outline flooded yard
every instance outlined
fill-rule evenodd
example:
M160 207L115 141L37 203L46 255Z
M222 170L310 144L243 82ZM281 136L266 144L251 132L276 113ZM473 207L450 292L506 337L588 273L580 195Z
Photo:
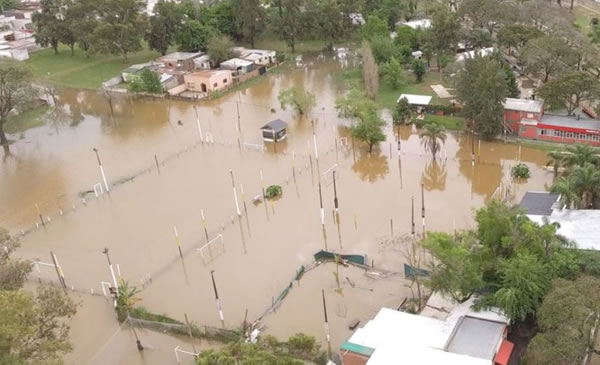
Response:
M333 75L341 66L332 60L315 60L306 67L270 75L249 89L209 102L196 103L132 98L68 89L60 93L64 111L58 123L27 131L0 163L0 224L15 234L26 231L18 256L49 262L51 250L59 259L68 285L85 299L71 331L75 350L66 360L74 364L175 364L174 347L185 342L144 330L141 335L157 347L140 357L127 329L120 333L109 302L94 294L102 293L101 282L112 281L103 249L107 247L123 278L142 289L142 306L182 321L186 313L194 323L220 327L210 275L213 269L227 328L239 328L247 315L249 323L262 316L302 265L309 266L319 250L365 255L376 269L401 273L384 279L370 279L360 269L340 267L341 292L335 279L335 264L324 264L304 274L275 313L264 317L265 332L283 339L300 331L315 336L325 345L321 291L328 297L333 350L349 336L348 323L355 318L364 323L382 306L396 306L412 293L402 273L404 256L379 244L385 236L411 232L411 200L414 196L417 230L421 232L421 183L424 188L426 230L450 231L473 226L472 213L498 192L501 185L509 186L515 202L528 190L543 190L552 180L552 173L542 168L546 162L545 152L522 147L519 159L530 167L533 175L525 182L514 183L509 177L510 167L518 163L519 147L501 142L480 142L463 133L450 134L436 163L421 147L417 131L407 126L394 131L388 114L387 140L371 153L348 137L348 120L338 118L334 102L339 93ZM279 108L278 91L292 86L303 87L316 95L317 106L303 119ZM289 123L287 141L263 149L260 127L277 117ZM254 204L251 199L261 195L263 185L281 184L284 196L273 202ZM110 194L94 195L94 185L102 182L93 148L97 148L111 188ZM55 272L43 267L31 277L57 281ZM339 221L335 220L333 170L339 202ZM319 184L324 208L324 226L321 221ZM178 232L183 258L179 254L173 227ZM196 114L204 138L215 143L201 143ZM239 217L232 186L232 176L239 204ZM211 246L202 250L208 233ZM475 165L471 160L472 148L477 154ZM36 204L46 227L41 226Z

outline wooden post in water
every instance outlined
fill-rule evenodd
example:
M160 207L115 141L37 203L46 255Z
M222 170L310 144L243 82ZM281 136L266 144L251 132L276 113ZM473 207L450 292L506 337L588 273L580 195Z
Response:
M424 240L425 238L426 233L425 216L425 212L424 193L424 184L421 184L422 211L422 217L423 235Z
M219 317L221 321L223 329L224 327L225 329L224 318L224 317L220 301L218 294L216 285L214 277L214 270L211 270L211 276L215 297L217 310L218 310Z
M192 333L192 328L188 319L188 317L186 313L184 313L186 324L188 330L188 334L190 338L192 343L192 347L195 354L199 353L196 351L195 340Z
M322 289L322 298L324 314L324 326L326 337L326 338L328 345L328 359L331 359L331 342L329 326L328 319L326 303L324 292L324 289Z
M43 227L45 227L45 223L43 217L39 208L38 204L36 202L35 207L37 212L40 219L40 221Z
M180 257L183 261L183 256L181 248L180 241L178 234L177 227L175 226L173 226L175 238L176 243L180 256Z
M65 293L66 295L67 289L63 271L62 270L60 266L59 266L57 258L55 254L51 251L50 250L52 260L59 280L59 282Z

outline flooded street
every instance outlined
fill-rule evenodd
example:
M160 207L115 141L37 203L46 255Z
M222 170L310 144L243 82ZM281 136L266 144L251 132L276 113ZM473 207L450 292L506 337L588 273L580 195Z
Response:
M334 100L340 95L333 78L340 65L331 61L317 61L310 67L274 73L250 88L207 103L110 97L90 91L64 90L60 97L65 110L61 122L27 131L0 163L0 224L15 234L26 230L18 256L49 262L51 250L58 257L68 284L84 299L72 329L74 352L66 357L68 364L176 364L173 348L185 341L148 331L141 334L157 348L139 357L129 331L115 332L119 328L108 301L94 294L102 293L101 282L112 281L103 249L107 247L123 278L142 290L140 304L152 311L183 321L184 313L197 324L221 327L209 273L214 270L227 328L240 328L247 310L249 323L262 316L303 265L309 267L319 249L366 256L376 269L401 273L375 281L356 268L340 268L341 295L335 279L336 264L323 264L310 271L293 288L276 312L264 317L265 332L283 339L300 331L315 336L325 345L321 293L324 288L328 302L334 351L349 335L348 323L356 317L364 323L383 306L395 307L412 292L402 274L404 256L379 244L386 235L410 233L411 200L414 196L417 230L421 232L421 183L425 191L426 230L450 231L473 226L472 212L490 199L502 184L510 185L514 203L528 190L542 190L552 182L552 173L545 170L546 152L522 147L520 159L530 167L532 175L526 182L513 184L508 173L518 160L518 146L495 142L474 142L469 135L451 132L436 163L421 147L417 131L405 126L399 129L400 151L388 116L387 139L370 155L348 136L349 121L338 118ZM303 120L279 108L278 91L292 86L305 88L316 95L317 105ZM277 117L289 123L287 141L263 150L260 127ZM254 204L251 199L262 194L261 172L265 186L281 184L284 195L276 202ZM93 148L97 148L112 190L95 198L94 185L102 182ZM56 281L56 274L46 266L31 276ZM334 216L333 169L339 201L339 225ZM241 217L237 214L230 169L233 173ZM203 136L215 143L200 143L196 110ZM37 203L47 226L38 228ZM320 215L319 181L324 208L324 227ZM181 242L182 259L177 248L174 226ZM474 165L470 162L473 145L478 156ZM200 250L208 235L212 245ZM313 142L313 128L316 136L318 160Z

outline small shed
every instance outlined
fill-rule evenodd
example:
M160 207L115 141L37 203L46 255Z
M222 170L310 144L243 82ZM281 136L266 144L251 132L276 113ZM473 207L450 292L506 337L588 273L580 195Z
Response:
M399 101L404 98L408 101L409 105L419 107L424 107L430 104L431 100L432 100L432 96L426 95L403 94L402 94L398 98L397 102L401 102Z
M276 143L285 140L287 137L287 123L279 119L277 119L268 123L261 128L264 141L268 142L272 142Z

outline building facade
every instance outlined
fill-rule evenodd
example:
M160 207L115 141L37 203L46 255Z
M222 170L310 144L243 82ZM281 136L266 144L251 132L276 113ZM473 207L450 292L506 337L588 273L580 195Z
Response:
M209 93L227 88L232 85L232 75L230 71L226 70L219 70L211 71L208 70L204 71L200 71L191 73L184 75L184 80L187 90L189 91L201 93Z

